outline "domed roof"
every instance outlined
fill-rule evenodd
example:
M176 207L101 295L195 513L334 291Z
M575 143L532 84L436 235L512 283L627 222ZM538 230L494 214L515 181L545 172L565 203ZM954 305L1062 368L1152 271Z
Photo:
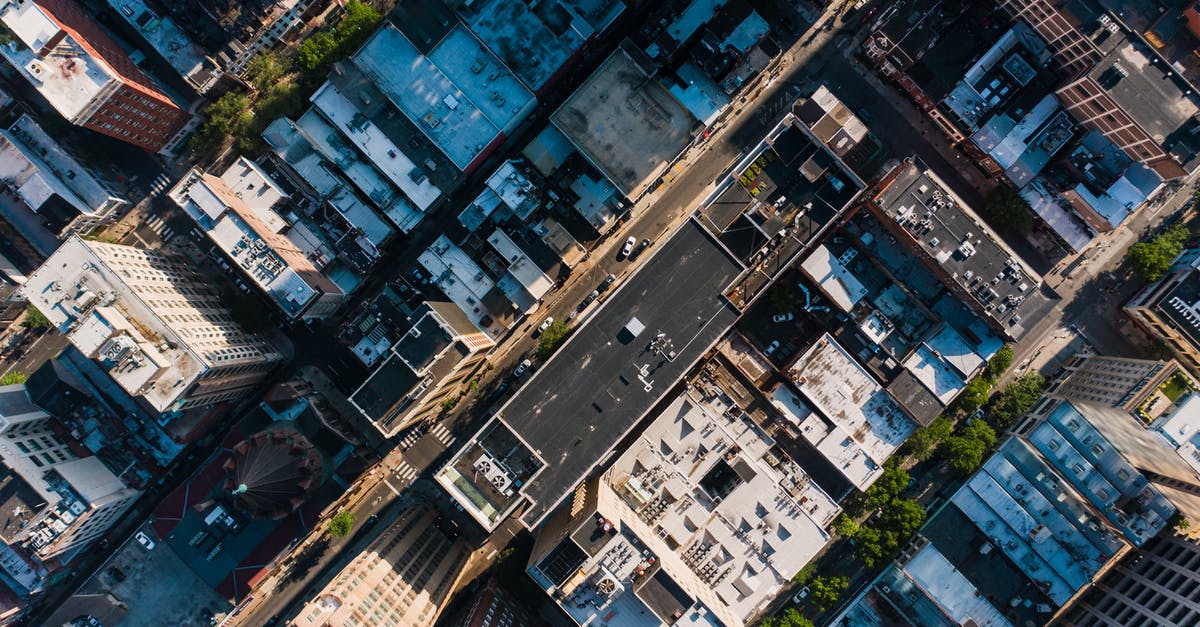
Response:
M222 466L226 472L225 489L231 493L235 505L255 518L282 518L304 503L321 482L322 463L320 454L305 437L292 428L280 427L259 432L233 447L233 456Z

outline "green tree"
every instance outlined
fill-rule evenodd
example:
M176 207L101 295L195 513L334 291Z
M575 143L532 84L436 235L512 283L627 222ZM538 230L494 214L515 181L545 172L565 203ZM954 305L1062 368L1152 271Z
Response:
M834 607L844 591L849 585L849 580L843 576L818 576L809 583L811 601L817 609L824 611Z
M1002 432L1010 428L1013 424L1034 407L1041 396L1045 383L1044 377L1037 373L1027 373L1009 384L1000 395L994 398L987 409L986 419L996 432Z
M968 382L964 388L952 403L953 410L962 413L972 413L985 404L988 400L991 389L991 384L984 376L978 376Z
M945 459L950 470L960 476L967 476L976 470L982 462L986 447L980 440L971 437L956 435L946 439L939 452Z
M48 318L33 305L28 305L24 313L24 318L22 321L21 326L28 329L49 329L52 325Z
M316 34L302 42L297 52L296 61L298 67L302 70L309 73L318 73L324 67L326 60L331 58L337 49L338 43L333 34L327 31L323 31Z
M1190 527L1190 522L1188 518L1177 511L1168 521L1172 528L1181 533L1186 532Z
M883 530L869 526L862 526L854 540L857 555L869 569L886 562L892 555L898 546L898 541L894 532Z
M972 420L962 427L961 434L965 437L972 438L981 443L985 449L989 449L996 444L997 436L995 432L985 420Z
M835 520L833 524L833 530L840 536L847 538L853 538L858 532L860 527L855 520L843 512Z
M803 585L810 581L815 574L816 570L816 564L813 562L809 562L794 575L791 580L794 585Z
M246 72L246 78L254 87L259 92L265 91L285 74L288 68L280 59L277 53L273 51L264 51L255 56L248 65Z
M1000 186L993 190L986 199L983 212L993 226L1001 230L1024 234L1031 232L1033 225L1033 214L1028 204L1020 195L1016 189L1004 186Z
M953 424L947 417L939 416L931 422L928 426L920 428L913 433L904 444L903 453L919 461L924 461L930 458L938 447L944 440L952 435L953 429Z
M250 109L252 102L251 98L244 94L228 92L204 109L204 115L206 120L190 141L193 150L203 155L213 156L223 147L228 139L241 133L253 118Z
M441 409L443 413L449 412L454 409L457 405L459 401L459 397L448 397L441 402Z
M565 340L568 334L569 330L565 322L560 320L556 320L541 333L537 349L538 357L545 359L552 355Z
M25 372L14 371L6 374L0 377L0 385L14 385L26 383L28 376Z
M1014 350L1011 344L1004 344L989 361L983 372L983 377L987 379L991 382L995 382L1012 364L1014 357Z
M348 536L353 528L355 521L355 514L349 510L341 510L329 520L329 531L332 536L340 538Z
M793 606L785 610L776 616L765 618L760 622L760 627L814 627L813 622L801 615Z
M330 65L352 53L365 42L383 17L370 5L354 0L350 0L345 6L344 13L335 28L318 33L301 44L297 54L297 67L310 74L323 74Z
M1146 242L1141 242L1130 247L1128 256L1136 274L1143 280L1149 282L1157 280L1166 274L1174 260L1182 252L1184 244L1190 236L1190 232L1184 224L1176 224L1167 228Z
M884 463L884 471L874 483L865 492L865 503L869 511L873 511L888 504L906 489L911 480L910 474L901 467L897 458L893 457Z
M905 540L918 530L924 522L926 517L926 511L916 501L904 499L898 499L890 503L880 516L879 524L882 529L895 533L898 538L904 538Z

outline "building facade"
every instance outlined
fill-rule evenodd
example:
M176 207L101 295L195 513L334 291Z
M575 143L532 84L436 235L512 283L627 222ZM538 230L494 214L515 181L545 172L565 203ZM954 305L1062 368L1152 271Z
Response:
M1090 354L1080 354L1074 356L1064 364L1063 371L1045 392L1048 396L1068 400L1096 403L1133 411L1163 383L1179 370L1179 365L1173 360L1168 361L1113 357Z
M1165 276L1144 288L1127 303L1124 310L1144 331L1163 342L1182 364L1195 376L1200 376L1200 272L1196 272L1200 264L1200 256L1196 255L1194 250L1184 251Z
M65 118L72 123L153 152L168 149L191 116L172 100L158 83L137 66L126 51L112 39L83 7L72 0L5 0L0 6L0 20L20 41L0 46L0 54Z
M1126 558L1065 611L1059 624L1075 627L1110 627L1118 625L1192 625L1200 623L1200 546L1195 539L1176 533L1163 533L1148 542L1139 553Z
M262 338L247 332L237 323L208 278L201 275L189 260L159 251L148 251L128 246L86 241L72 236L31 276L22 288L25 296L84 354L98 362L123 389L166 419L187 409L240 399L252 391L283 356Z
M296 627L372 626L389 627L426 627L434 624L457 584L471 552L464 541L451 537L442 529L437 511L429 505L417 504L410 506L375 539L362 553L357 556L287 624Z

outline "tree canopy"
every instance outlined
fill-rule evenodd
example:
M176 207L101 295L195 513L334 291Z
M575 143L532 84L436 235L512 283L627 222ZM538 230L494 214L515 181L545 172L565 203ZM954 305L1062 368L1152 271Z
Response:
M538 356L544 360L554 353L565 340L570 330L564 321L556 320L541 333L537 349Z
M33 305L28 305L25 311L24 318L22 321L21 326L28 329L49 329L52 325L48 318Z
M1142 280L1149 282L1157 280L1166 274L1174 260L1181 253L1186 242L1190 235L1188 228L1182 224L1176 224L1167 228L1146 242L1141 242L1130 247L1128 256L1135 272Z
M350 0L345 6L343 15L334 28L320 32L304 41L299 48L297 55L297 64L300 69L311 74L324 74L333 63L351 54L364 43L382 18L378 11L372 6L356 0Z
M991 400L985 411L985 418L994 431L1003 432L1012 426L1019 419L1033 408L1041 396L1045 383L1044 379L1039 373L1031 372L1020 377L1009 384L1004 391Z
M802 615L794 608L788 608L777 616L765 618L760 622L760 627L814 627L813 622Z
M989 223L998 229L1022 234L1031 232L1033 225L1033 214L1028 204L1020 195L1016 189L1004 186L999 186L990 193L985 200L983 212Z
M893 457L884 463L884 471L879 477L865 492L865 502L868 510L873 511L886 505L902 493L911 480L909 473L901 467L897 459Z
M353 512L349 510L341 510L330 519L329 526L329 531L332 536L341 538L348 536L352 529L355 522L355 516Z
M810 598L812 602L819 610L824 611L833 607L837 602L842 594L849 585L849 580L843 576L817 576L808 585L810 592Z
M942 442L953 433L953 422L944 416L939 416L931 422L928 426L917 429L904 444L903 450L904 454L908 455L919 461L924 461L930 458Z

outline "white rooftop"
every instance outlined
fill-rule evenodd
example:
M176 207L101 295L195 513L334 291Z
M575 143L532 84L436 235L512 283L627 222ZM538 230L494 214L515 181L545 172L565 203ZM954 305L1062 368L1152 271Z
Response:
M955 369L957 373L964 378L970 378L980 369L985 366L992 354L982 355L970 346L955 329L948 325L944 325L934 336L926 340L926 344L943 360Z
M853 484L863 491L882 473L882 465L915 429L916 425L881 385L841 347L831 335L825 334L791 366L788 375L804 396L824 417L815 413L808 416L800 426L801 433L810 442Z
M728 0L693 0L665 30L672 39L681 44L693 35L697 30L714 17L717 10L725 4Z
M950 499L1030 580L1043 583L1043 592L1060 607L1114 558L1120 555L1128 545L1087 507L1086 501L1060 477L1021 438L1010 438Z
M818 246L810 256L804 260L801 267L806 276L818 284L824 294L828 297L844 312L849 312L868 294L864 285L846 268L842 259L835 258L827 247L823 244ZM844 253L843 258L853 258L852 254L848 257ZM850 248L847 252L852 253L856 249Z
M494 339L502 335L505 329L484 305L484 298L495 285L475 262L463 250L453 243L443 234L427 249L419 257L419 262L431 275L435 284L463 311L472 322ZM491 325L484 324L485 319L492 319Z
M964 378L926 344L922 343L917 345L911 354L903 363L904 368L908 371L944 405L948 405L964 387L966 382Z
M960 625L975 625L979 627L1007 627L1011 624L997 608L993 606L965 576L931 544L926 544L903 567L903 572L927 594L953 620Z
M1200 473L1200 393L1193 392L1180 399L1175 410L1155 421L1152 426L1175 447L1180 456L1196 471Z
M462 170L466 169L492 141L532 104L534 98L483 45L461 25L457 25L427 58L395 27L389 24L378 31L353 58L354 62L392 102Z
M776 459L769 451L774 442L723 395L711 396L690 390L678 396L604 475L604 482L616 498L611 501L601 491L600 512L616 518L660 558L664 570L693 598L699 600L727 625L742 625L771 602L783 586L831 539L824 529L841 510L793 461Z
M143 0L108 0L108 4L163 57L172 68L199 89L204 89L216 79L215 67L211 68L206 67L205 54L169 17L156 14Z
M0 178L20 187L28 180L37 179L46 190L58 195L82 214L101 216L128 202L116 196L102 183L92 175L91 171L62 149L60 145L40 128L30 116L22 115L8 130L0 130ZM29 209L37 211L41 203L28 198Z
M84 354L99 361L119 385L132 395L143 398L158 411L168 411L171 406L208 367L201 357L189 349L187 343L152 309L132 292L118 275L78 238L72 238L64 243L28 280L22 289L27 298Z
M1019 193L1037 215L1046 223L1075 251L1081 251L1089 245L1097 234L1080 218L1076 215L1058 194L1048 189L1046 180L1039 177L1021 189Z
M0 8L0 19L25 46L12 43L0 45L0 55L6 58L60 114L70 121L75 121L85 114L92 100L119 80L111 69L70 35L58 42L53 52L43 57L36 54L62 30L35 2L7 3Z
M508 275L499 282L502 291L509 295L510 289L506 289L506 281L510 276L516 283L512 288L518 288L534 300L533 306L553 287L554 281L543 272L525 252L501 229L497 228L488 238L489 244L503 257L507 267Z
M400 189L422 212L426 211L441 197L442 192L425 174L423 170L377 126L358 111L357 107L341 93L333 83L327 82L310 98L316 109L353 144L367 156L369 163ZM339 166L355 157L338 149L332 154L326 154ZM300 120L301 129L305 128L304 120L309 117L311 111ZM308 132L309 138L320 142L319 137ZM364 190L374 201L375 197L371 191ZM332 145L333 140L325 139Z
M486 183L489 191L493 192L497 197L515 213L520 220L525 221L533 211L541 207L541 201L530 193L534 191L534 185L524 173L516 167L513 161L507 161L502 164L488 178Z

